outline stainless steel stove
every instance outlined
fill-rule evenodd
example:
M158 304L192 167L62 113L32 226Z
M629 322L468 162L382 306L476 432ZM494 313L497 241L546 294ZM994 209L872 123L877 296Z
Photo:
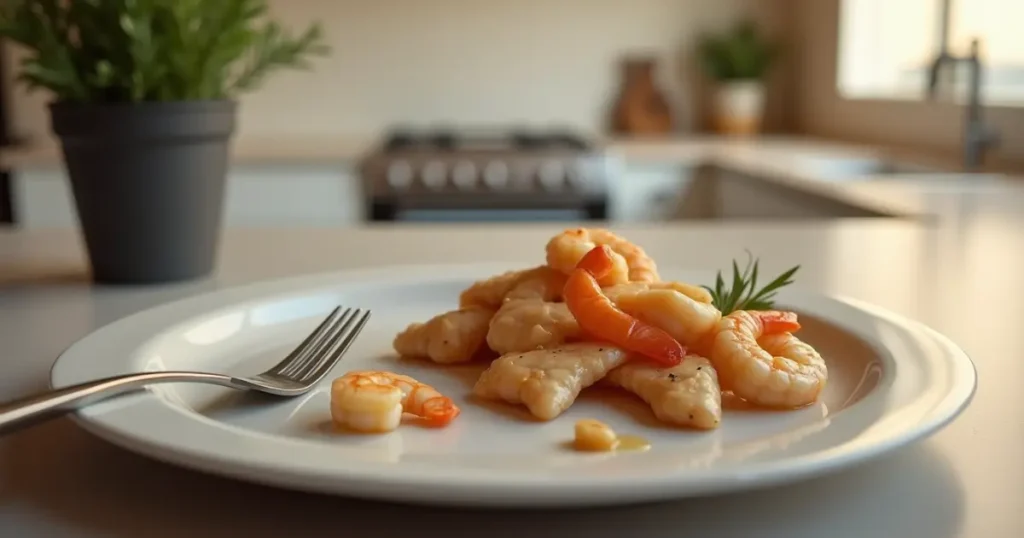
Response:
M372 221L568 221L601 220L606 219L610 160L592 142L577 134L559 131L477 130L447 130L419 131L393 131L362 163L361 170L368 206L367 214Z

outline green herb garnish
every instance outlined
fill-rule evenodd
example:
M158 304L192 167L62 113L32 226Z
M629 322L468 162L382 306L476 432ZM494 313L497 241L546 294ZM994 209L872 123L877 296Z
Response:
M754 259L748 250L748 264L741 273L735 260L732 262L733 272L731 287L726 286L720 270L717 275L714 289L707 286L702 286L712 294L712 304L725 315L738 310L771 310L777 290L792 283L791 278L801 266L798 265L786 271L759 290L757 289L758 269L758 260Z
M319 21L294 34L271 18L267 0L0 0L0 36L25 48L17 77L31 89L44 88L50 91L58 102L121 103L234 99L259 88L270 73L283 69L307 69L312 58L331 52Z

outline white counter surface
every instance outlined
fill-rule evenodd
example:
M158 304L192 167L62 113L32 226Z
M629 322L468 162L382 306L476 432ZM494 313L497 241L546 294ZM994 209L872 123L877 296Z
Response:
M1024 433L1024 341L1013 337L1024 323L1024 282L1019 275L1024 259L1019 200L982 196L941 205L948 211L936 225L889 219L790 223L686 223L619 229L651 252L661 265L698 269L720 268L749 248L761 257L764 271L778 271L799 262L798 286L864 299L928 323L963 346L977 363L980 380L974 403L956 422L927 440L846 472L771 490L629 508L562 512L476 512L406 507L300 494L233 482L156 463L101 442L63 419L0 440L0 535L22 538L88 536L413 536L417 535L511 537L529 536L654 537L679 536L971 538L1024 536L1024 457L1020 454ZM0 396L2 401L46 388L49 365L66 346L101 325L151 305L214 288L299 273L384 264L441 261L435 245L443 240L453 252L445 262L492 260L521 265L537 262L543 243L558 227L493 225L468 228L449 226L388 227L341 230L234 230L226 233L217 276L201 283L143 288L95 288L84 283L81 247L73 231L0 232L0 342L4 342Z

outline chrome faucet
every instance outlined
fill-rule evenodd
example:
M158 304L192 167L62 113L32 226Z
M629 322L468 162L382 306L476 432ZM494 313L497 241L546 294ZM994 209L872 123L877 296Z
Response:
M983 122L981 89L983 68L979 52L979 39L972 39L970 53L965 57L958 57L951 54L944 47L930 67L928 81L928 97L932 99L936 98L941 73L944 67L964 62L969 68L968 93L965 111L963 139L962 144L964 170L970 172L977 171L981 166L985 151L997 146L1000 140L999 133Z

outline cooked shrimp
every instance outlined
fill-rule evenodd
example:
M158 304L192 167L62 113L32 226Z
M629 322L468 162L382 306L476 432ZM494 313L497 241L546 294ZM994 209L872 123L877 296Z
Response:
M678 366L662 368L638 362L629 362L613 370L606 376L605 380L635 394L649 404L656 418L664 422L680 426L702 429L713 429L719 426L722 415L721 390L716 371L706 358L691 354L686 356Z
M485 307L467 307L437 315L424 323L413 323L395 337L393 346L397 353L402 356L427 358L437 363L446 364L471 361L485 342L490 321L495 311Z
M664 330L644 322L622 311L603 294L597 279L612 269L611 252L609 246L599 245L581 259L578 266L569 277L564 292L566 303L582 330L590 336L604 340L667 366L673 366L679 363L685 354L683 346Z
M579 325L565 303L555 303L536 300L510 300L505 303L492 318L486 337L489 348L500 354L529 351L555 346L571 341L579 339L581 335Z
M544 350L507 354L494 361L481 375L474 386L473 393L480 398L504 401L508 403L525 405L532 415L542 420L551 420L569 408L583 389L601 380L610 371L627 360L627 351L609 345L589 342L567 344Z
M567 230L552 238L546 246L546 259L547 265L567 275L573 271L581 259L597 245L607 245L614 253L615 269L599 280L603 287L627 281L641 281L650 282L659 280L655 262L646 254L642 248L605 229L595 228L576 228Z
M714 331L721 317L720 311L710 303L696 300L686 293L673 286L663 286L658 283L648 285L641 283L631 283L604 289L603 293L618 307L627 314L666 332L682 345L693 347L705 337Z
M390 432L399 426L403 412L423 418L430 426L445 426L460 414L460 410L451 399L444 396L435 389L408 376L385 371L352 371L333 381L331 387L331 413L333 421L340 426L362 432Z
M506 272L490 278L476 282L460 294L459 303L461 307L479 306L498 309L505 300L518 299L538 299L546 301L555 301L560 300L566 276L558 271L546 266L539 266L533 268Z
M794 408L804 406L815 402L826 383L828 375L825 362L817 351L791 334L800 327L795 314L775 311L768 312L736 311L723 318L714 337L710 357L718 372L723 389L727 390L755 405L780 408Z

